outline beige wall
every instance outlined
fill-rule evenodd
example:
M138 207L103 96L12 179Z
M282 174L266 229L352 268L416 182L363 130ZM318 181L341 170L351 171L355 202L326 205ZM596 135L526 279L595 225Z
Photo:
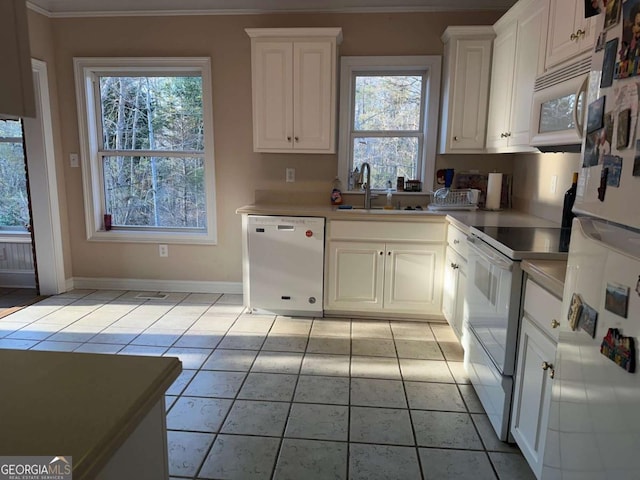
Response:
M250 42L243 29L249 27L341 26L344 38L340 55L409 55L442 53L441 34L448 25L493 24L501 12L468 12L462 13L257 15L232 16L136 17L45 19L32 13L29 18L35 52L54 60L57 83L61 142L57 152L66 192L71 269L67 274L76 277L100 277L206 281L241 281L241 221L234 211L237 207L254 201L254 190L283 190L288 193L328 191L337 169L336 155L257 154L252 152ZM212 63L218 230L218 246L170 245L168 258L159 258L157 244L119 244L88 242L85 237L81 170L69 168L67 160L69 153L79 151L79 144L72 61L75 56L210 56ZM461 162L467 170L470 165L482 170L487 166L482 157L459 160L445 158L444 162ZM285 167L296 167L296 184L284 184ZM511 160L493 159L490 170L507 168Z
M59 114L58 87L56 72L56 57L53 38L53 28L52 21L46 17L28 10L30 46L32 57L47 63L47 72L49 83L49 91L51 104L52 126L54 138L54 152L57 162L56 174L58 187L62 238L64 257L64 268L65 278L70 278L72 274L72 265L71 244L68 227L69 221L65 188L66 179L63 158L63 149L61 135L62 126Z
M516 154L514 161L514 208L557 222L561 221L564 194L571 184L573 172L579 171L580 154L574 153L549 153L545 154ZM553 175L558 177L556 193L552 193L550 189Z

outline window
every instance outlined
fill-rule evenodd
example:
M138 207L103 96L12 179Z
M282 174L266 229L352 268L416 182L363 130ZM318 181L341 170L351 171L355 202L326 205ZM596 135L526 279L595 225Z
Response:
M76 58L75 63L81 135L88 239L104 241L165 241L175 243L215 243L215 205L212 120L211 115L210 70L208 59L104 59ZM111 215L112 231L104 231L103 214Z
M29 211L29 203L26 180L26 169L25 165L22 124L20 120L0 120L0 193L2 200L0 204L0 229L1 233L16 232L25 233L30 220Z
M349 173L366 162L371 165L371 189L386 189L389 181L395 190L397 177L401 176L408 180L422 180L424 190L432 190L436 147L440 76L440 57L435 56L401 57L343 57L341 63L340 143L339 158L339 175L344 184L348 184Z

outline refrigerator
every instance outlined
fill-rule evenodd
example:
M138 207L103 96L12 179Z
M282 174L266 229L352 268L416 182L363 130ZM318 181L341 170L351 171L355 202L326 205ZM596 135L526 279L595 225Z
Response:
M592 58L577 194L573 211L578 215L573 221L562 307L558 346L555 361L542 473L542 479L583 480L613 478L640 479L640 374L637 370L640 327L640 135L638 128L638 87L640 83L640 0L610 1L596 20L600 37ZM638 37L637 45L633 33L637 29ZM637 16L638 27L633 27Z

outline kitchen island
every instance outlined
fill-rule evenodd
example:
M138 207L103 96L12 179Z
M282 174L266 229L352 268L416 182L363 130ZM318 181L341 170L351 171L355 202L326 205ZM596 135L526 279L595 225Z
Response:
M168 478L166 429L164 393L181 372L181 362L176 358L166 358L78 353L35 351L0 350L0 383L2 390L0 397L0 456L60 456L73 457L73 479L157 479Z

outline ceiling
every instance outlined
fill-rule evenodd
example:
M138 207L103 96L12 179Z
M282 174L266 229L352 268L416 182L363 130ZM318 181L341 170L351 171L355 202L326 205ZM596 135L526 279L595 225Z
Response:
M489 10L506 10L514 4L516 0L28 0L27 5L32 9L51 17L100 16L132 15L209 14L233 14L330 12L401 12L434 11Z

